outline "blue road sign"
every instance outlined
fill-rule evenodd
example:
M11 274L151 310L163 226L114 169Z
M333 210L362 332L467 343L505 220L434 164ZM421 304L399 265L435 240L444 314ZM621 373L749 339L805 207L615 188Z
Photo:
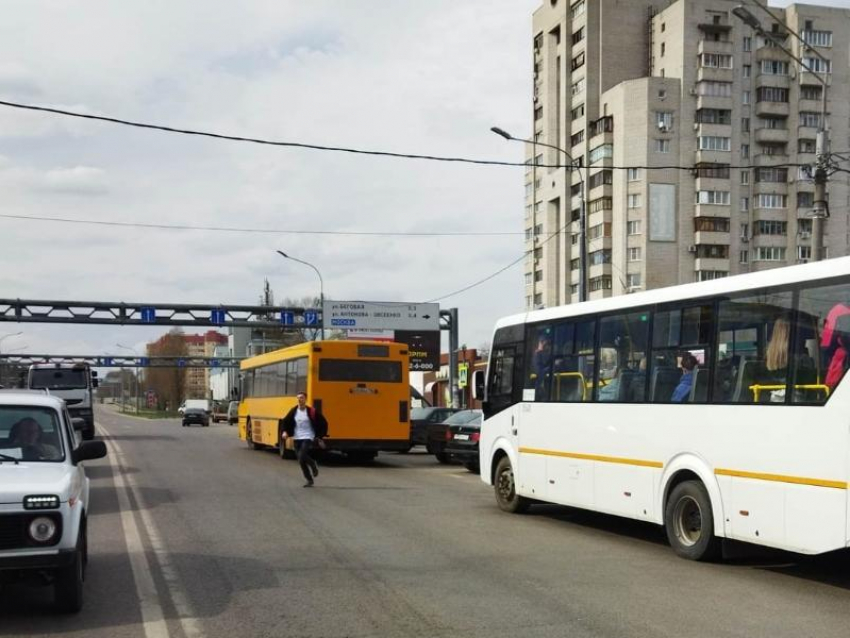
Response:
M282 311L280 319L282 325L294 325L295 321L294 313L290 311Z
M212 309L211 312L211 323L215 324L220 325L224 324L226 319L225 317L226 313L223 309Z
M185 359L181 359L183 358L179 359L178 358L177 363L178 367L185 367L186 363Z
M210 362L210 366L214 368L217 367L219 367L220 363L219 360L215 359L211 359Z
M110 366L112 365L113 361L112 357L104 357L102 360L102 365L105 366Z
M314 310L306 310L304 314L304 318L306 326L313 326L318 325L318 313Z
M138 360L138 365L141 367L145 367L149 366L149 358L147 357L140 357Z
M156 309L153 307L140 307L141 321L144 323L154 323L156 320Z

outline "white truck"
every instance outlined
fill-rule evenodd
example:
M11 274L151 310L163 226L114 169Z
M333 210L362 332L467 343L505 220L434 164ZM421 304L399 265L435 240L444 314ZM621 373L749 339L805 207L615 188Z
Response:
M46 390L51 394L64 400L72 417L80 418L85 421L85 427L80 431L84 440L93 440L95 432L93 412L94 398L94 390L98 384L96 371L92 371L87 364L60 364L34 364L29 367L27 378L27 388Z
M178 412L181 416L187 408L196 408L204 410L209 417L212 412L212 401L205 399L187 399L178 407Z

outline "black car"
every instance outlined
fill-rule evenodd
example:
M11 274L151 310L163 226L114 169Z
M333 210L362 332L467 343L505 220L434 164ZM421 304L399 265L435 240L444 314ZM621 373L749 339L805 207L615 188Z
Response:
M454 413L447 418L441 423L428 425L428 437L427 446L428 452L434 454L437 459L440 463L449 463L450 457L446 450L447 444L450 440L449 433L451 426L458 425L464 425L477 418L479 423L481 419L481 410L462 410Z
M481 410L466 410L453 416L458 422L449 425L446 434L446 444L444 452L449 458L462 462L467 469L474 472L479 471L479 442L483 415Z
M453 413L457 412L455 408L441 407L418 407L411 410L411 421L410 434L411 446L418 445L427 445L428 441L428 432L430 424L440 424Z
M209 415L205 410L198 408L186 408L182 417L182 426L187 427L193 424L197 424L208 428L210 419Z

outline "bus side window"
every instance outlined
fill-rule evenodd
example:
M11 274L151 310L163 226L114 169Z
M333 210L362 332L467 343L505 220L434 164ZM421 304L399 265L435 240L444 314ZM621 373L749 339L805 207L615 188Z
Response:
M526 345L527 356L522 401L548 401L552 382L553 343L554 331L552 326L547 324L530 328Z
M792 352L792 362L793 391L791 397L792 403L823 405L841 382L850 363L850 284L840 284L800 290L799 297L795 342Z

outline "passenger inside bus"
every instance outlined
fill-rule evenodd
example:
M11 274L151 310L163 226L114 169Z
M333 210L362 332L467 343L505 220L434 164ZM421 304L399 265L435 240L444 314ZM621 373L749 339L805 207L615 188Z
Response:
M850 307L843 304L837 304L830 310L825 321L820 345L824 355L824 360L829 362L828 364L824 383L832 392L841 379L850 364L850 357L847 352L850 348Z
M680 380L673 392L670 400L673 402L687 402L690 397L698 362L695 356L688 351L681 356L681 363L682 375Z

